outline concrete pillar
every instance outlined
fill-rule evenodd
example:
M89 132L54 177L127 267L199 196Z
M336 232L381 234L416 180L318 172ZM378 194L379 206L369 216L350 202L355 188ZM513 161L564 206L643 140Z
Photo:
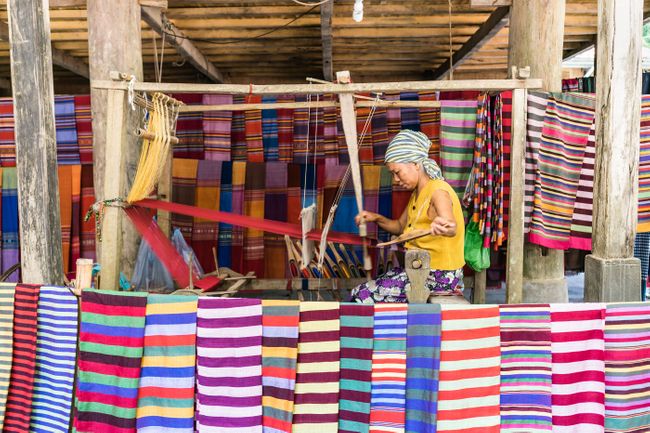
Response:
M139 80L143 80L143 72L141 38L141 7L138 0L87 0L90 80L109 80L111 71L118 71L133 75ZM124 157L124 169L122 173L105 173L106 162L105 157L107 126L107 91L91 89L94 142L94 181L95 193L98 200L117 198L104 196L105 176L123 176L124 191L122 193L125 198L134 178L140 151L137 138L134 134L129 134ZM129 277L134 266L139 244L139 236L129 222L121 225L123 233L122 255L119 268ZM126 129L134 132L139 118L132 112L127 118ZM97 250L101 264L101 249L98 245ZM119 218L123 217L121 211Z
M640 122L642 26L643 22L643 0L618 1L614 0L598 0L598 61L597 70L596 153L594 199L593 242L592 254L586 259L585 300L595 302L640 301L640 263L633 253L637 221L638 170Z
M531 70L530 77L544 79L544 91L561 92L563 43L564 35L565 0L513 0L510 14L509 37L509 71L513 66L522 67L530 66ZM524 248L524 268L523 301L528 303L549 302L566 302L568 298L567 286L564 276L564 251L544 248L527 243Z

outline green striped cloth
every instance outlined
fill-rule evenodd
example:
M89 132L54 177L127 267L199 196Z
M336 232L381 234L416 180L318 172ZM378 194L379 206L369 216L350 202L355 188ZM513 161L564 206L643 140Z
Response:
M445 179L456 192L461 200L471 173L473 161L474 143L476 134L477 100L468 101L441 101L441 133L440 131L442 173Z
M0 426L3 426L8 391L13 349L13 321L14 303L15 283L9 284L0 284Z

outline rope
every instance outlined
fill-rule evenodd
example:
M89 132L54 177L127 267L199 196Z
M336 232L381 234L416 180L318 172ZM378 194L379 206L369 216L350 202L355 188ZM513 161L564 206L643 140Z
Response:
M92 216L95 218L95 230L97 238L101 243L102 237L102 223L105 210L105 207L118 207L123 208L129 205L119 196L118 198L103 200L95 202L89 209L85 215L84 222L88 222Z
M448 0L448 13L449 35L449 76L448 74L449 80L453 80L453 41L452 36L453 38L452 31L452 0Z
M297 4L308 7L322 5L330 1L332 0L322 0L318 2L312 2L314 3L308 2L303 2L299 0L290 0Z

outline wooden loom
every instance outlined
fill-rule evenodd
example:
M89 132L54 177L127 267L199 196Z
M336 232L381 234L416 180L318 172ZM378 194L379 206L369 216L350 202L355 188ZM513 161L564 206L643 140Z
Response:
M319 94L332 93L345 96L340 99L344 124L356 125L352 96L355 93L375 93L409 91L459 91L468 90L491 91L513 91L512 105L511 181L509 219L509 233L507 259L506 299L508 303L522 303L524 231L524 188L526 125L526 102L528 89L541 89L542 80L528 78L524 70L521 75L512 74L520 78L504 80L413 81L408 82L327 84L248 85L224 84L150 83L135 82L130 85L127 81L131 76L115 72L111 74L112 80L94 81L91 87L107 91L107 146L105 155L106 172L120 174L123 170L127 132L126 128L128 112L127 106L130 89L136 92L258 94ZM102 223L103 240L100 247L102 262L102 279L104 287L117 287L120 269L120 257L122 238L122 210L115 207L107 207ZM181 111L200 111L266 109L286 108L280 103L268 104L248 104L232 106L185 106ZM104 197L121 197L126 189L121 176L105 176ZM171 151L158 190L161 199L169 201L171 197ZM394 101L389 106L401 107L404 102L410 107L440 106L438 101ZM479 273L474 288L485 287L485 273ZM350 153L355 153L356 142L348 139L346 129L346 139ZM479 291L474 301L484 302L484 294ZM355 196L357 190L361 191L360 178L355 180ZM291 108L299 108L294 102Z

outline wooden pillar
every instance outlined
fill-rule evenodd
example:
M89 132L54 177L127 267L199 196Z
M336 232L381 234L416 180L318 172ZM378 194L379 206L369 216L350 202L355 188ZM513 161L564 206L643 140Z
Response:
M643 0L618 1L612 0L598 0L598 61L596 79L597 92L596 117L596 155L594 188L593 253L586 260L585 297L587 301L615 302L620 301L640 301L640 264L633 254L637 220L638 172L640 121L642 30L643 16Z
M63 285L63 267L55 128L52 60L48 0L10 0L8 4L11 52L11 76L13 85L17 167L22 279L27 283L38 284Z
M545 91L560 92L562 75L561 71L564 33L565 0L538 0L532 1L514 0L511 7L509 33L509 69L530 66L530 77L543 79ZM564 251L548 249L526 243L523 253L524 260L523 273L523 302L566 302L568 298L566 282L564 276ZM511 187L515 187L514 180Z
M91 80L109 80L111 71L118 71L133 75L140 81L143 77L141 38L141 10L138 0L87 0L90 74ZM107 104L109 100L106 90L91 89L94 140L94 177L95 193L98 200L118 198L109 194L104 188L108 177L121 176L121 189L118 196L124 197L134 178L140 151L138 139L130 132L123 153L123 169L119 172L109 172L107 165L111 163L107 158L106 152L107 138ZM123 234L122 248L115 253L121 255L117 265L129 278L134 265L140 238L130 223L121 223L123 215L118 212L117 218ZM140 118L131 109L126 117L124 127L127 131L134 131ZM99 262L103 264L105 259L113 260L102 256L102 247L98 247ZM112 190L111 194L118 193Z

